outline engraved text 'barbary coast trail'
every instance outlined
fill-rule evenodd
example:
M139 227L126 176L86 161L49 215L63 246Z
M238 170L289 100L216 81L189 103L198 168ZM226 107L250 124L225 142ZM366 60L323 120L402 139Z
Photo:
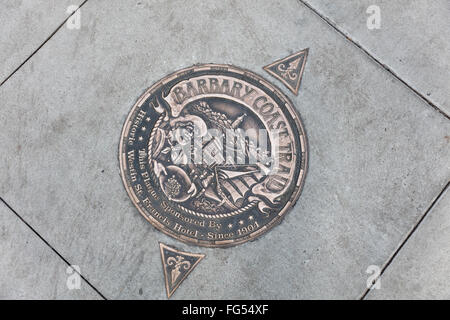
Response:
M298 199L306 173L307 150L305 133L299 117L292 104L280 90L252 72L228 65L196 65L166 77L147 90L132 109L125 123L120 142L120 162L122 179L129 195L141 214L157 228L167 234L185 242L211 247L230 246L254 239L277 224Z

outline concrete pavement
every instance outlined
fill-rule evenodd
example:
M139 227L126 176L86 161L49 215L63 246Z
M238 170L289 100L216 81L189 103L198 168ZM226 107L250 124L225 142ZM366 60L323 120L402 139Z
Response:
M360 298L366 290L367 268L371 265L384 266L450 179L450 121L403 82L401 73L394 75L301 2L243 1L118 1L90 0L81 8L81 30L59 29L0 89L0 130L4 139L0 139L0 196L67 260L80 266L82 275L107 298L166 299L158 244L158 240L186 251L205 253L206 257L173 295L173 299L223 299ZM183 244L156 231L135 209L122 186L117 155L120 134L125 117L135 101L145 89L168 73L196 63L229 63L252 70L281 87L278 82L263 72L262 66L304 48L311 48L298 98L283 88L299 111L305 124L310 146L310 166L303 194L281 225L256 241L228 249L204 249ZM437 106L445 110L445 93L441 79L434 84ZM43 265L40 272L58 279L67 275ZM16 297L2 285L0 291L3 297ZM9 263L0 279L14 273ZM448 37L436 32L435 37L448 45ZM44 279L50 292L56 283ZM59 292L51 297L64 298L67 293ZM435 66L423 66L424 71Z

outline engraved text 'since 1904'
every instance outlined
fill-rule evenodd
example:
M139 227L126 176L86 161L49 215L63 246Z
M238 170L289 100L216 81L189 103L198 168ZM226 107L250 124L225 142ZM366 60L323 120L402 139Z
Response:
M204 64L191 67L172 74L159 81L146 91L133 107L124 125L121 138L119 155L122 178L129 196L142 215L158 229L175 238L188 243L211 247L226 247L252 240L275 226L298 199L305 178L307 162L307 148L306 137L300 118L293 105L280 90L259 76L249 71L229 65Z

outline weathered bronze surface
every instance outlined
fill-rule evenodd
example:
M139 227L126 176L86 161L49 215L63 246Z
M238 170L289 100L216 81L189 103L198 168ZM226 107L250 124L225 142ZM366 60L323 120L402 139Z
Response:
M160 249L161 257L165 280L165 284L167 296L169 299L175 291L186 278L193 270L197 265L205 256L204 254L195 254L181 251L174 248L168 246L160 242Z
M296 203L304 182L307 163L307 146L305 133L298 114L292 104L281 91L254 73L233 66L208 64L194 66L169 75L149 88L135 104L125 122L121 138L119 155L122 179L129 196L142 215L161 231L182 241L202 246L223 247L235 245L254 239L278 224L289 209Z
M310 49L304 49L304 50L297 52L282 59L276 61L262 68L270 74L279 80L290 90L296 95L298 95L298 93L306 62L309 50Z

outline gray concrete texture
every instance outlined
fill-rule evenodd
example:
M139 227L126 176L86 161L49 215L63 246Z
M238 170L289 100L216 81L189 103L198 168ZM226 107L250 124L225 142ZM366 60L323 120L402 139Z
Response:
M80 30L61 29L12 77L0 88L0 130L4 139L0 140L0 196L23 217L67 260L80 266L82 275L107 298L166 299L158 245L160 241L187 251L205 253L206 257L173 295L172 299L228 299L359 298L366 289L366 270L369 265L383 266L450 178L450 121L429 105L352 43L343 37L299 1L274 2L270 1L123 1L89 0L81 9L82 26ZM299 96L294 96L285 90L301 114L309 138L310 166L303 192L297 204L282 223L258 240L228 249L207 249L183 244L158 232L135 210L122 185L117 157L119 139L123 123L133 103L147 87L172 71L198 63L229 63L249 69L282 86L263 72L262 66L308 46L310 52Z
M83 279L79 279L79 286L77 286L78 280L69 283L71 290L68 289L67 280L72 281L73 272L67 271L68 265L61 259L10 210L4 203L0 201L0 250L1 254L0 265L0 299L99 299L100 297Z
M359 44L432 103L437 106L450 116L450 40L450 2L446 0L429 1L425 0L353 0L345 1L323 0L300 0L308 4L354 41ZM381 28L371 30L367 28L367 20L370 14L366 13L367 9L374 4L380 8Z
M450 268L450 188L448 188L431 211L427 215L415 233L411 237L400 252L392 264L386 271L381 278L381 288L377 290L371 290L368 296L369 299L450 299L450 290L448 283Z
M35 51L57 28L70 14L66 12L69 6L79 6L83 0L2 0L0 6L0 24L1 28L0 37L0 84Z

